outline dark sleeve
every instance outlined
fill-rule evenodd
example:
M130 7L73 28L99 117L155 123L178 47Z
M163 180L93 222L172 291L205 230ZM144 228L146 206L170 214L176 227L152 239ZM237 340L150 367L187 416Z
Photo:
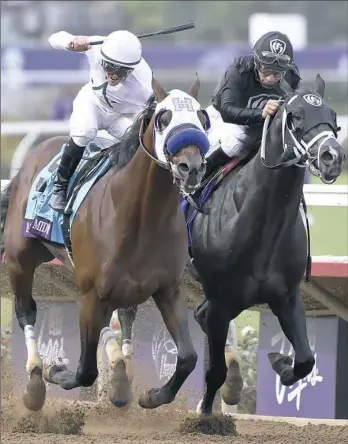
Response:
M227 72L225 76L225 80L220 89L221 98L220 105L221 109L219 111L224 122L242 125L248 125L263 122L262 113L262 109L258 109L246 108L242 105L245 92L242 83L241 75L238 69L232 65Z
M289 73L289 78L288 82L290 86L291 86L293 90L298 90L300 86L301 77L300 76L299 70L296 64L293 64L293 66Z

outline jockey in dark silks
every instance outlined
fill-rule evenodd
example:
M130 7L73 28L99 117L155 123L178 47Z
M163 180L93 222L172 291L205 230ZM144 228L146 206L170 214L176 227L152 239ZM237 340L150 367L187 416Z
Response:
M211 122L211 128L209 136L211 149L207 157L207 176L219 167L227 163L233 157L244 158L251 154L242 151L243 147L240 141L243 137L244 132L247 127L259 127L261 137L264 120L268 115L273 116L281 105L278 86L283 77L293 89L298 89L301 78L297 67L293 62L293 47L288 37L284 34L277 31L273 31L265 34L259 38L254 47L252 55L244 56L235 58L224 74L214 94L211 105L207 109ZM196 316L204 317L207 301L203 295L203 300L196 310Z
M231 157L247 157L249 153L242 153L240 141L247 126L259 127L261 135L264 119L269 115L274 115L281 104L278 85L283 77L293 89L297 89L300 81L300 75L297 67L293 62L293 48L289 39L286 35L276 31L265 33L256 43L252 55L235 58L224 74L213 96L212 105L206 108L211 120L211 129L210 133L211 151L208 156L207 163L207 174L229 161Z

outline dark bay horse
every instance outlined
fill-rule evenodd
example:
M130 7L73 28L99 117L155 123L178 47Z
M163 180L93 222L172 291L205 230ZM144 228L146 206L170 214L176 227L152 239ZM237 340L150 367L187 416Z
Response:
M208 337L210 360L206 376L206 392L198 410L205 414L211 414L213 402L217 391L222 385L221 394L225 402L229 403L229 393L234 390L230 386L232 378L225 365L224 350L229 323L243 311L256 305L266 303L277 317L284 333L294 348L295 362L292 368L292 358L278 354L269 354L272 366L284 386L291 386L311 372L315 361L308 341L305 314L300 295L300 284L306 268L306 232L299 209L305 177L305 166L309 164L311 172L320 176L323 182L332 184L341 173L344 156L343 149L337 141L337 131L336 114L323 99L325 87L323 79L318 74L313 90L292 91L287 84L283 83L286 100L269 126L265 123L260 149L260 139L250 134L241 142L258 152L251 161L226 177L206 205L209 214L198 214L194 223L192 235L192 252L194 263L203 287L206 299L196 312L196 318Z
M187 258L187 236L184 218L179 206L180 189L188 194L198 186L205 172L205 155L209 147L205 129L207 118L196 99L200 84L197 77L188 94L180 90L172 90L167 94L154 78L153 87L158 104L151 100L118 145L118 160L109 172L96 183L82 204L72 225L71 236L74 265L70 261L64 247L38 238L22 237L21 229L31 185L38 174L59 151L68 138L54 137L41 144L27 156L20 170L2 196L1 221L10 282L15 298L15 309L18 321L25 334L28 355L26 369L29 375L29 380L23 399L25 405L32 410L39 410L44 404L46 392L43 378L66 389L91 386L98 376L96 353L99 341L105 346L110 365L109 399L118 407L128 404L131 395L127 372L126 359L108 326L113 310L143 303L152 296L178 349L178 359L175 374L162 388L149 390L140 397L139 404L145 408L154 408L173 401L181 386L195 367L197 358L188 329L186 298L179 289ZM59 364L44 366L38 351L34 329L37 311L36 304L32 296L32 286L35 269L44 262L50 261L55 257L63 261L66 266L75 271L77 284L81 293L80 308L80 329L81 353L77 371L72 371Z
M239 371L233 364L233 356L229 363L224 353L229 323L243 311L256 305L266 303L277 317L284 332L295 349L295 363L292 369L292 358L275 354L269 356L274 370L279 374L282 384L289 386L310 373L314 364L314 357L308 342L305 315L300 296L300 285L306 266L306 233L299 209L305 177L305 166L309 165L311 172L320 176L325 183L332 183L341 173L344 152L336 139L337 133L336 114L323 99L325 87L324 81L318 75L313 91L293 91L284 82L281 94L285 94L286 100L268 128L267 120L262 141L252 128L241 142L252 152L257 153L248 163L238 167L228 175L204 206L204 213L197 213L192 232L192 254L195 266L193 278L199 278L206 296L196 312L196 318L208 337L210 361L206 376L206 393L197 410L204 414L211 414L216 391L221 387L222 400L231 405L238 403L241 388ZM123 342L131 340L131 327L137 311L134 307L119 311ZM280 157L281 163L275 164Z

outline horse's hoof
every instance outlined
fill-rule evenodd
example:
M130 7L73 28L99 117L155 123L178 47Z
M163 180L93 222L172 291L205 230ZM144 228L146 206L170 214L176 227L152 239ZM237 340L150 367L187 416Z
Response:
M45 364L43 370L43 377L47 382L54 383L52 379L53 375L54 375L59 372L67 371L67 367L65 365L49 364Z
M228 370L225 382L221 388L220 391L221 396L225 404L232 406L232 405L236 405L240 402L243 385L243 380L240 371L239 365L237 361L232 361L228 369Z
M44 381L42 378L42 371L39 367L35 367L32 371L30 375L30 379L23 395L23 402L26 408L32 411L36 411L41 410L45 402L46 394L46 386Z
M272 366L273 370L278 374L280 378L280 382L285 386L290 386L296 383L300 379L294 374L294 370L292 366L293 360L291 357L277 353L269 353L268 356Z
M130 404L132 400L132 396L131 385L129 381L127 376L125 362L121 360L116 364L109 382L108 397L111 402L115 406L119 408L123 408Z
M315 364L315 360L316 359L312 358L302 363L295 362L293 371L295 376L300 379L304 378L312 371Z
M272 352L274 353L268 353L268 357L274 371L279 375L280 375L284 366L289 367L287 366L292 366L293 360L290 356L284 355L281 354L277 352Z
M146 391L139 397L138 402L139 406L145 409L153 409L158 407L164 404L168 404L172 402L174 398L172 397L168 397L164 395L162 389L151 389Z

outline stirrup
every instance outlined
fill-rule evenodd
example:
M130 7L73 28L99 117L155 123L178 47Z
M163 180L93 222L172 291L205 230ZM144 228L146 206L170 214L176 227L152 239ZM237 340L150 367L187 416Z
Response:
M51 200L49 206L54 210L63 214L67 205L67 202L65 194L63 190L62 190L55 194L52 194ZM63 193L63 196L60 194Z

